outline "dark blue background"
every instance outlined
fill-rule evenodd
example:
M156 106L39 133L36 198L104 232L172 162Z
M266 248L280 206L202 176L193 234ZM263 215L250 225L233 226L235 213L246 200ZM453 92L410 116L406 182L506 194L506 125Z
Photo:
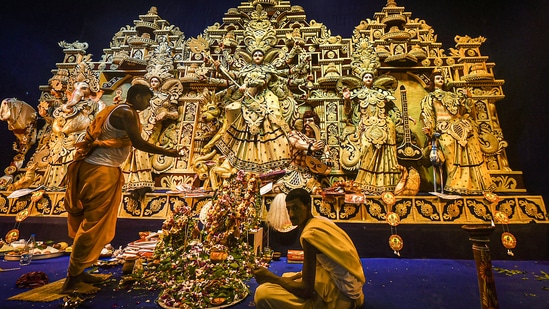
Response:
M449 1L433 0L401 0L396 3L405 8L412 16L426 21L434 30L447 53L455 46L454 37L458 35L481 36L488 38L481 48L482 54L489 57L489 62L495 62L495 78L506 80L503 89L506 97L496 105L505 139L509 144L507 150L510 166L514 171L523 171L526 187L531 194L542 194L547 202L549 195L549 188L545 181L549 171L549 164L544 161L547 156L549 109L547 103L549 95L547 49L548 44L547 25L549 1L528 1L474 0ZM176 26L189 38L201 34L206 27L222 20L224 13L240 4L241 0L147 1L142 0L50 1L3 1L0 5L0 98L17 97L36 107L40 94L39 85L46 85L56 62L62 62L63 50L57 45L60 41L89 43L88 51L96 62L101 58L103 48L107 48L114 34L124 26L133 24L140 14L146 14L151 6L157 6L159 16ZM340 0L336 1L320 0L292 0L290 4L303 6L308 19L325 24L333 35L350 37L353 29L362 20L371 19L387 2L383 0ZM0 123L0 168L6 167L14 154L10 147L15 139L5 123Z

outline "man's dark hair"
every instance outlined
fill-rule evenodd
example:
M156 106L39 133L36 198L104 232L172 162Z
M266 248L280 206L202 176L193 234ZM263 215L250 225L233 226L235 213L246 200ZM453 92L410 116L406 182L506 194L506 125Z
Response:
M299 199L303 204L309 208L310 206L311 208L311 197L309 192L302 188L298 188L290 191L287 195L285 199L286 202L296 199Z
M135 84L130 87L127 92L126 101L130 103L132 103L135 99L137 95L144 95L149 94L153 95L153 94L152 90L148 87L144 85L140 84Z

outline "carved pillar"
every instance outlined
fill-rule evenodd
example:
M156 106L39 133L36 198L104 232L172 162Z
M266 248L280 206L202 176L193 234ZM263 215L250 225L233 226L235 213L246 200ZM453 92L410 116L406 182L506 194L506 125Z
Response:
M492 268L490 251L488 245L489 241L489 237L494 230L495 226L493 225L463 225L462 228L469 233L469 240L473 242L472 246L473 254L476 264L477 273L480 296L481 304L481 309L495 308L499 308Z

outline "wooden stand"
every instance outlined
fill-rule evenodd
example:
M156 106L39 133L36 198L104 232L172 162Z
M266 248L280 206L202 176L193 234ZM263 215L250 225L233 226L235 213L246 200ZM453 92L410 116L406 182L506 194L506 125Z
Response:
M488 246L490 236L494 230L495 226L491 225L463 225L462 228L469 233L469 240L473 243L472 248L474 257L476 264L478 282L482 309L486 309L490 308L497 309L499 307L492 268L490 250Z

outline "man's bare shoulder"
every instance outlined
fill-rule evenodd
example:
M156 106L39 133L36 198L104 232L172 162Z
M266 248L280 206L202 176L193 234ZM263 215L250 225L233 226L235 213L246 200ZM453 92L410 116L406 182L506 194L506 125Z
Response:
M135 113L135 112L130 106L123 104L118 107L112 111L110 118L110 122L114 127L119 129L123 129L127 126L124 124L133 123L136 118Z
M133 110L129 105L125 104L118 104L118 106L114 108L113 112L112 113L114 114L119 113L117 114L123 113L132 112Z

